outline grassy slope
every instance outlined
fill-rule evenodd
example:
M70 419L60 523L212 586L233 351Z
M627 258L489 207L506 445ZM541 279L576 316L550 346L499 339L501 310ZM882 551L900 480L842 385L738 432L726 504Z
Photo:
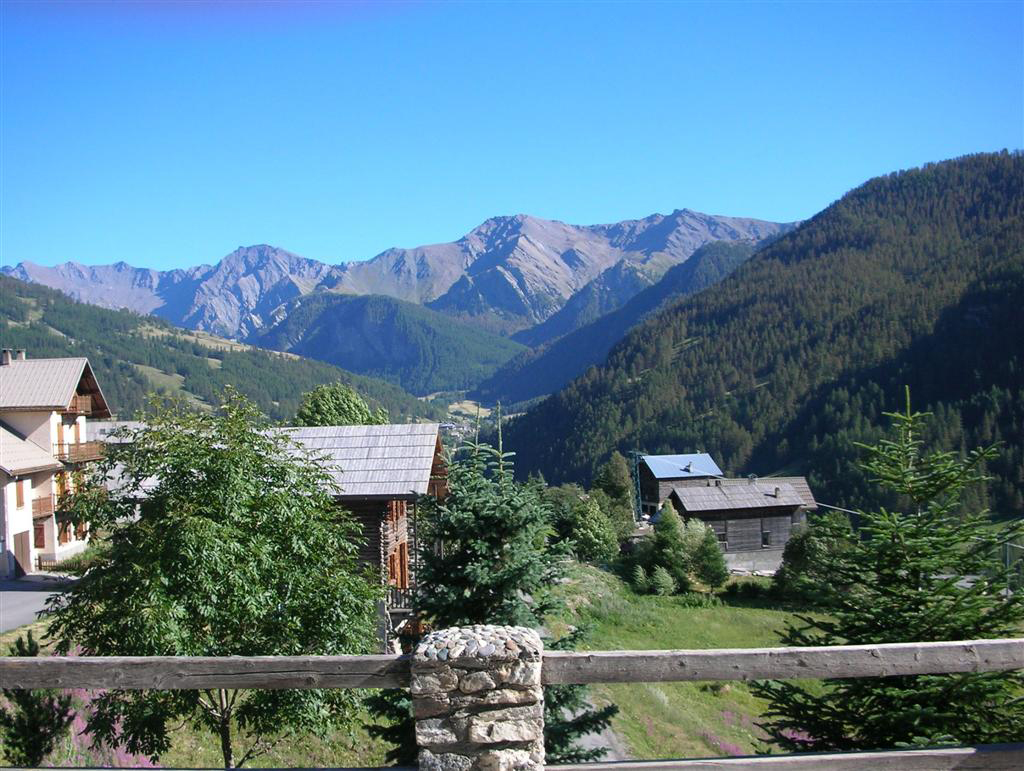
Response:
M592 627L587 647L593 650L685 649L771 647L779 645L776 632L795 616L793 612L769 607L729 606L706 609L684 609L678 599L636 595L616 577L591 567L581 566L566 590L571 609L570 622ZM764 734L754 725L766 702L754 697L743 682L722 683L646 683L592 686L592 694L598 704L616 703L621 711L613 722L613 730L626 741L635 759L657 759L751 754L766 749L759 741Z

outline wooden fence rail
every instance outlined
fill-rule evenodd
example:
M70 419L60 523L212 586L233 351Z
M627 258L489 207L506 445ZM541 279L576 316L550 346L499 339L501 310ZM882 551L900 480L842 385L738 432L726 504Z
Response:
M1024 638L1012 639L794 648L769 648L657 651L577 652L544 652L542 678L544 684L876 677L1024 669ZM365 656L211 657L0 657L0 683L9 688L156 689L251 688L280 689L408 687L410 678L410 657L397 655Z

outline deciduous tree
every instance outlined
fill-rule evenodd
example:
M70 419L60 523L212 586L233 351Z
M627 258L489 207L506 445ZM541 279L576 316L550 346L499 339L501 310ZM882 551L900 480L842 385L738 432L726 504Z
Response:
M303 395L302 401L295 417L295 424L302 426L365 425L386 424L389 418L386 410L382 408L372 411L361 396L352 388L339 382L319 386Z
M357 531L348 516L333 505L331 479L321 465L269 425L252 404L229 390L223 404L212 414L155 406L143 427L123 431L111 443L90 484L72 498L73 517L89 521L106 542L98 563L68 592L51 598L51 634L61 654L77 648L86 655L191 656L346 654L370 652L375 646L375 621L379 587L357 563ZM124 743L131 752L156 758L169 748L171 726L184 720L219 736L225 767L244 765L286 735L305 732L322 733L354 716L355 696L345 690L206 690L198 691L108 691L96 697L87 730L100 744Z

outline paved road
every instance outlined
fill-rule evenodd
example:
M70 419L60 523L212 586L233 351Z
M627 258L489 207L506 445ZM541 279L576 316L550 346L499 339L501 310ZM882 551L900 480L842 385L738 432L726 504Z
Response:
M43 609L47 599L50 595L67 587L71 582L65 578L47 575L31 575L15 580L0 580L0 632L5 632L37 620L37 613Z

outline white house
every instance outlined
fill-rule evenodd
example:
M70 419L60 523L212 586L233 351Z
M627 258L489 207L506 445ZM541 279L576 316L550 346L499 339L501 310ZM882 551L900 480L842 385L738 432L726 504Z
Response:
M14 577L52 566L61 560L84 549L89 535L83 526L75 527L61 514L61 497L74 489L76 473L85 464L101 457L103 443L86 441L88 417L109 418L111 414L87 358L27 359L24 350L3 349L0 353L0 577Z

